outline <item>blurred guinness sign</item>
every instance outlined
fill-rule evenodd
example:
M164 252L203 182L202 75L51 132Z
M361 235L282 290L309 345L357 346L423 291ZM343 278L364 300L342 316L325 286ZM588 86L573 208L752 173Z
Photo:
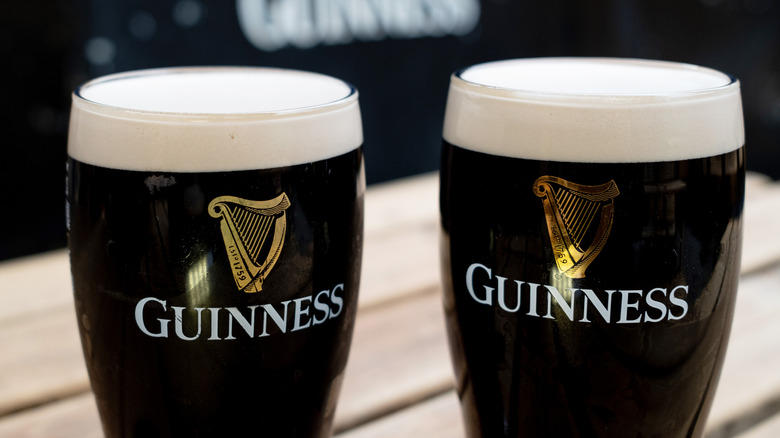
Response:
M237 0L236 4L239 23L242 31L248 40L257 48L266 51L272 51L288 46L308 48L318 45L346 44L356 40L375 41L387 38L414 38L450 35L465 35L474 29L479 21L480 5L478 0Z

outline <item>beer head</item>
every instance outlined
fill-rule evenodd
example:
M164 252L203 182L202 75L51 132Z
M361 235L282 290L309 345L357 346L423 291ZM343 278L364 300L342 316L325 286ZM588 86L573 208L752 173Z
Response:
M455 73L451 80L444 126L444 139L454 145L480 152L519 158L574 162L653 162L705 157L733 151L744 144L744 132L738 80L717 71L685 64L656 61L585 58L541 58L494 62L470 67Z
M74 92L68 148L69 155L79 161L104 167L133 170L196 172L272 168L316 161L352 151L362 144L361 122L356 90L348 84L328 76L298 71L264 68L180 68L149 70L112 75L85 84Z

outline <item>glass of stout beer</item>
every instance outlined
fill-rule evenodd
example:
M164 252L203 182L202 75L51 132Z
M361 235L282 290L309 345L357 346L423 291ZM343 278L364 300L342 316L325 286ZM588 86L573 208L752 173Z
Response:
M452 75L446 110L441 180L442 254L445 310L457 387L468 437L701 437L720 373L730 329L739 272L744 184L744 139L739 83L730 76L709 69L674 63L635 60L550 58L502 61L473 66Z
M77 316L85 358L106 437L221 436L328 437L351 341L360 275L363 221L364 175L361 123L357 90L342 81L314 73L262 68L180 68L125 73L101 78L83 85L74 93L69 135L67 199L70 254Z

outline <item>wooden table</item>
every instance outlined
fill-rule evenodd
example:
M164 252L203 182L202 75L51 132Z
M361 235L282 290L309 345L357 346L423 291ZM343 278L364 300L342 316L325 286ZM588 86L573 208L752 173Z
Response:
M436 175L430 174L370 187L367 194L364 268L356 331L336 419L337 438L432 437L463 438L458 402L452 388L452 375L441 306L438 260L438 184ZM84 366L73 307L67 252L63 250L0 263L0 437L86 438L103 436ZM757 175L750 175L747 195L742 276L733 331L719 388L709 421L707 437L780 437L780 239L775 235L780 216L780 184Z

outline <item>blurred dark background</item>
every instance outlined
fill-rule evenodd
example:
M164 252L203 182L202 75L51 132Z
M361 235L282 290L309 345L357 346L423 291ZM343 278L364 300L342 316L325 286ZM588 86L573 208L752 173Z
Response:
M114 72L144 68L186 65L265 65L316 71L342 78L359 88L363 115L368 182L374 183L437 169L441 127L449 75L454 70L474 63L507 58L549 56L611 56L662 59L706 65L729 73L742 80L749 169L780 177L780 0L239 0L28 0L0 5L0 47L3 100L1 121L3 152L0 156L0 191L4 208L0 238L0 260L65 246L64 211L65 150L71 90L87 79Z

